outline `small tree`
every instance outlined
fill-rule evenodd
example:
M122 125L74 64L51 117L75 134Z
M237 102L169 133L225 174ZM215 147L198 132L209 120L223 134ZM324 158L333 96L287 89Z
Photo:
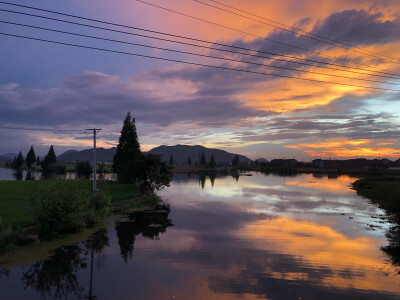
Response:
M36 157L33 147L33 145L31 145L31 147L27 155L25 160L27 165L28 169L30 169L33 163L34 164L36 161Z
M213 153L212 155L209 163L209 167L212 169L215 169L216 165L215 159Z
M75 166L78 177L80 177L82 176L86 178L89 178L90 175L93 171L90 161L81 161L77 160Z
M201 156L200 160L200 164L203 168L204 167L207 165L205 155L203 150Z
M172 166L174 165L174 158L172 153L169 160L169 165Z
M16 158L15 156L12 163L12 168L16 170L20 170L22 168L24 161L24 159L22 155L22 154L21 150Z
M236 155L232 161L232 165L235 169L238 165L239 163L239 158L237 154Z
M190 167L192 162L191 159L191 158L189 155L187 162Z
M51 145L47 154L44 158L41 164L44 171L48 166L52 164L56 164L57 162L57 160L56 155L54 150L53 145Z

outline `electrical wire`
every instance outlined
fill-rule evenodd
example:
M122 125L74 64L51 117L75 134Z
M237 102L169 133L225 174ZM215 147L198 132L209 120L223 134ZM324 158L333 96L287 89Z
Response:
M222 60L227 61L266 67L278 69L288 70L298 72L313 74L328 76L332 76L332 77L348 79L364 81L384 84L393 85L400 85L400 83L394 83L375 80L368 79L356 78L345 76L304 70L285 67L252 62L246 61L227 58L219 57L211 55L207 55L185 51L178 50L160 47L148 45L117 40L77 33L52 29L44 27L37 26L18 23L5 21L0 20L0 23L2 23L20 26L42 30L59 33L82 37L112 42L148 48L176 53L186 54L196 56L202 57Z
M0 35L15 37L33 40L43 42L82 48L107 52L127 55L159 60L173 62L203 67L207 67L217 69L234 71L253 74L270 76L284 78L288 78L306 81L322 83L334 84L351 87L363 88L377 90L381 90L395 92L400 92L400 90L379 87L367 86L327 81L315 79L303 78L285 75L279 74L273 74L262 72L240 69L228 67L211 65L207 64L191 62L175 59L159 57L142 54L121 51L102 48L69 43L43 39L0 32Z
M319 56L328 58L332 59L336 59L348 63L352 63L358 65L363 65L363 64L352 61L346 59L334 57L329 55L325 55L320 52L311 50L279 41L266 37L261 36L256 34L247 32L239 29L228 26L211 21L184 13L168 8L158 5L146 1L140 0L135 0L135 1L160 9L193 19L216 26L227 29L237 32L255 37L275 43L286 46L292 48L316 54Z
M221 46L228 47L270 55L275 55L285 57L292 59L297 59L303 61L309 61L315 63L327 65L332 65L337 66L343 68L347 68L382 74L386 74L394 76L400 76L400 74L391 73L389 72L368 70L360 68L346 66L333 63L329 63L310 59L306 59L290 55L255 50L221 43L217 43L173 34L141 28L132 26L125 25L89 18L54 11L45 9L37 8L29 6L0 1L0 4L5 4L51 13L79 19L111 25L121 27L142 31L180 38L194 41L207 43L216 45ZM82 26L98 29L140 36L142 36L138 34L130 33L112 29L91 25L85 24L48 17L26 13L0 9L0 11L10 12L11 13L25 15L40 18L67 23ZM171 42L180 43L184 42L173 41L169 41Z
M338 47L351 51L366 55L386 61L389 61L393 63L400 63L392 58L384 55L344 43L324 37L304 31L299 29L295 29L295 31L278 26L267 23L238 13L233 12L229 10L198 0L191 0L201 4L207 6L250 20L273 27L287 32L291 33L317 41L330 45ZM264 19L266 18L251 13L222 3L217 1L209 0L211 2L217 3L222 6L230 8L253 16L257 16L259 18ZM290 28L294 28L287 25L283 25ZM304 34L298 32L306 32ZM321 39L326 39L326 41Z

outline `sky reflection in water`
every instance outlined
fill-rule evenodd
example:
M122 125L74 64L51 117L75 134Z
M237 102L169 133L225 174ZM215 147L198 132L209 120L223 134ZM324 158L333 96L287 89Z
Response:
M345 175L334 178L304 174L292 177L283 177L253 173L253 176L241 176L238 181L231 177L217 177L213 182L208 178L200 180L194 174L190 178L185 174L176 174L170 187L160 193L171 206L170 213L131 216L131 220L122 221L107 229L99 240L105 243L94 252L93 293L100 299L251 299L259 298L280 299L317 299L342 298L393 299L400 296L400 282L395 270L379 247L385 243L384 232L390 226L377 217L383 212L356 195L348 186L356 179ZM0 299L41 299L43 295L50 299L55 295L57 285L54 280L50 294L37 288L37 281L27 285L27 280L35 265L11 268L7 274L0 275ZM69 299L89 294L90 260L92 244L86 242L62 250L67 252L65 259L71 261L65 268L74 276L70 282L76 283L78 292L69 292ZM48 278L47 270L40 278ZM56 252L51 261L57 261ZM70 277L63 274L63 280Z

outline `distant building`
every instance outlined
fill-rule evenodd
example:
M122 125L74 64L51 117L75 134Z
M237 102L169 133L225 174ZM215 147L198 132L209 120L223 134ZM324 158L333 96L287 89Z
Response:
M272 161L271 159L270 166L273 167L277 167L292 168L297 166L298 161L295 159L273 159Z
M387 159L378 160L378 159L369 160L364 158L356 158L358 159L338 160L330 160L316 159L312 161L312 166L315 168L319 168L333 170L382 170L386 169L392 162Z

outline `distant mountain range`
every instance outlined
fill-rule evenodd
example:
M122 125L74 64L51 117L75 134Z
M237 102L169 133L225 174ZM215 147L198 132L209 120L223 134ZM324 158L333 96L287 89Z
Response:
M74 150L69 150L58 156L57 157L57 161L70 162L74 162L77 160L85 161L88 160L92 160L93 156L93 149L87 149L85 150L80 151ZM113 161L114 156L116 152L116 147L111 148L107 149L101 148L97 148L96 151L96 157L97 161L109 162Z
M6 154L1 154L0 157L0 162L4 162L11 161L15 158L14 157L18 156L18 153L4 153Z
M217 164L227 162L231 163L236 154L230 153L224 150L207 148L199 145L194 146L184 145L177 145L173 146L161 146L151 149L148 153L160 155L164 161L169 161L171 155L173 155L175 164L186 164L189 157L191 157L192 163L199 162L202 151L204 151L207 163L210 159L212 154L213 154ZM92 148L80 151L74 150L69 150L58 156L57 161L74 162L77 160L92 160ZM108 162L112 162L116 151L115 147L109 149L97 148L96 157L98 161ZM239 162L251 162L252 160L245 156L239 154Z
M193 164L200 161L202 151L204 151L205 157L208 163L213 154L216 162L217 163L224 163L228 162L231 163L234 158L236 154L230 153L226 151L218 149L214 149L208 148L198 145L192 146L186 145L164 146L164 145L151 149L149 153L160 155L164 161L169 161L172 154L174 159L175 164L186 164L189 157L190 157ZM246 162L250 163L252 160L247 157L242 155L238 155L240 162Z

